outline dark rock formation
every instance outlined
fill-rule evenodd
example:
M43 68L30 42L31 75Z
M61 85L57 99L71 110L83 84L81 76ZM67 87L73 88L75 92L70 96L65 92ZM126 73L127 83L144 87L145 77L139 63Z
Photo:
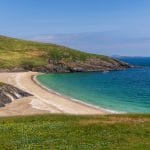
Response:
M62 60L48 60L48 61L47 65L39 66L38 67L32 66L26 66L22 68L3 69L0 69L0 72L17 72L30 71L34 71L46 73L61 73L78 72L88 72L101 71L101 72L105 71L122 70L130 68L133 68L134 66L127 64L129 63L122 62L118 60L114 59L106 60L107 61L103 60L94 58L90 59L88 59L84 61L78 61L66 62Z
M25 97L32 96L32 95L28 93L13 86L8 84L2 83L0 81L0 107L3 107L7 104L12 102L13 100L18 99Z
M30 69L33 71L35 71L47 73L57 73L74 72L82 72L99 71L108 71L117 70L121 70L134 67L126 63L113 59L112 59L109 61L104 61L100 59L89 59L85 61L81 61L69 62L69 63L62 61L58 61L52 62L54 61L49 61L49 64L45 66L37 67Z

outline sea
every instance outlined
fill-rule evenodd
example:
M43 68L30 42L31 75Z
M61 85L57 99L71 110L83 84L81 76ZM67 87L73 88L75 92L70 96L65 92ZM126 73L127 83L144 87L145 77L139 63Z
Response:
M142 113L140 114L150 113L150 57L121 57L120 60L136 66L141 66L137 68L133 68L121 71L100 72L78 73L72 73L50 74L44 74L37 76L37 80L43 85L48 88L53 90L61 94L83 102L94 106L121 113Z

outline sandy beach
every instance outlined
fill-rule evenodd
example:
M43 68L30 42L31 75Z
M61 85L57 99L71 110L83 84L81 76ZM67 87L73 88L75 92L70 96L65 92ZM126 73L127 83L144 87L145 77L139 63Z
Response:
M107 114L111 112L105 110L105 109L96 108L77 101L70 100L69 98L59 95L44 88L37 83L36 80L33 80L38 73L36 72L19 72L17 73L0 73L0 81L3 82L10 84L32 94L33 96L28 97L17 100L14 100L12 103L8 104L4 107L0 108L0 116L24 115L42 114L47 113L62 113L69 114L82 115L103 114Z

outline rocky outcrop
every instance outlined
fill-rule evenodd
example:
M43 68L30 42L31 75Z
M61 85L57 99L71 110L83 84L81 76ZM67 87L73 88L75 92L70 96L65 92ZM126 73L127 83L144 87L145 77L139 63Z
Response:
M36 71L48 73L54 73L71 72L82 72L99 71L108 71L117 70L121 70L134 67L124 62L119 61L114 59L109 60L111 61L106 61L99 59L88 59L85 61L80 61L70 62L68 63L61 60L62 61L54 61L56 62L51 61L50 60L48 65L34 68L30 69L33 71Z
M25 97L32 96L32 95L28 93L13 86L8 84L2 83L0 81L0 107L4 107L6 104L10 103L14 100L19 99Z
M27 65L24 67L8 69L0 69L0 72L17 72L30 71L34 71L46 73L60 73L77 72L86 72L103 71L101 72L105 71L122 70L130 68L132 68L135 66L130 65L127 63L120 61L116 59L104 60L93 58L82 61L75 61L67 62L62 60L58 60L52 61L52 60L47 62L47 65L39 66L37 67L30 65L29 66Z

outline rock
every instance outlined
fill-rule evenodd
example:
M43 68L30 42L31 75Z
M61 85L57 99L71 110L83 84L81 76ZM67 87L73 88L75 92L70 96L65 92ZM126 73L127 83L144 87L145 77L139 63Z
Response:
M128 64L128 63L123 62L115 59L110 59L110 61L107 60L107 61L101 59L95 58L91 58L93 59L88 59L84 61L78 61L66 62L63 60L58 60L56 61L52 60L48 60L48 64L46 65L36 67L34 66L26 66L23 68L16 68L8 70L2 70L1 68L0 72L13 72L30 71L34 71L46 73L60 73L77 72L82 72L99 71L107 71L118 70L122 70L130 68L133 68L133 66Z
M129 68L130 68L134 67L128 64L115 59L111 59L111 61L106 61L99 59L94 58L92 59L88 59L84 61L80 61L68 62L70 63L61 60L59 61L55 61L49 60L48 62L49 64L45 66L38 67L32 68L32 71L35 71L47 73L58 73L75 72L81 72L98 71L108 71L117 70L121 70Z
M32 95L26 92L15 87L11 85L0 82L0 107L3 107L7 104L12 102L13 100L18 99L25 97L32 96Z

